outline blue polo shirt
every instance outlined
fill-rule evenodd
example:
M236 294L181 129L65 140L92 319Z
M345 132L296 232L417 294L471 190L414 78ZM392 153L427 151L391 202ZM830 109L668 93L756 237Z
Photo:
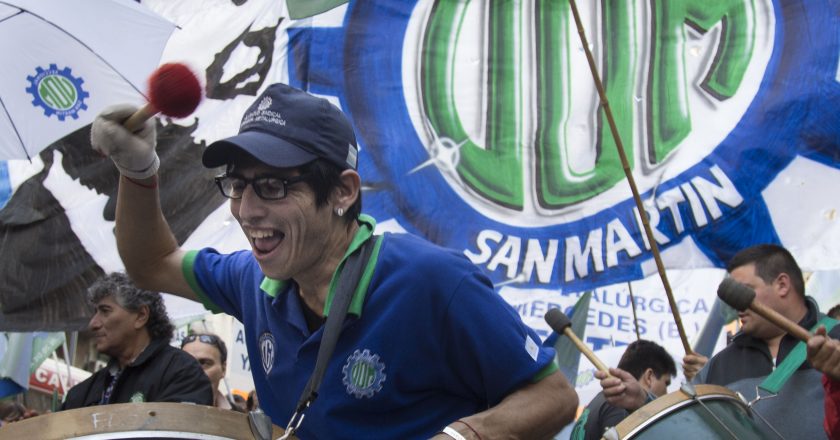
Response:
M318 397L307 411L297 436L303 439L377 438L388 439L428 438L452 421L498 404L508 394L557 370L552 349L540 346L538 337L496 292L488 278L462 255L407 234L372 235L374 219L362 214L359 231L348 250L348 255L368 239L378 240L355 293L344 326L321 385ZM249 250L222 255L211 248L189 253L184 261L184 274L209 310L231 314L243 323L250 364L261 407L277 425L285 427L314 367L324 326L311 333L308 329L295 283L267 279ZM338 273L344 265L342 261L331 283L325 309L328 314Z

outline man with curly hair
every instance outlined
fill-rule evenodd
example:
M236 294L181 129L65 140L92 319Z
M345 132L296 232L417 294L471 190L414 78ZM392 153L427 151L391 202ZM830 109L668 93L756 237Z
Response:
M89 324L98 352L110 356L107 366L70 390L61 409L70 409L98 405L134 402L187 402L212 406L213 396L210 382L195 359L189 354L169 345L174 328L169 319L160 293L140 289L133 285L125 274L113 273L95 282L89 289L88 298L95 308L95 312Z

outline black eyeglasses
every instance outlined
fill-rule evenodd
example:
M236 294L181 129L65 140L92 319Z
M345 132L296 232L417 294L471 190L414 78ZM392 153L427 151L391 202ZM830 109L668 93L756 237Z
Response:
M223 341L215 335L205 334L193 334L187 336L182 339L181 344L181 349L187 344L198 340L198 341L206 344L215 346L219 351L221 356L220 356L222 363L226 362L227 352L226 348Z
M215 176L215 182L224 196L231 199L241 199L247 186L251 185L257 196L264 200L279 200L285 198L288 192L288 186L305 180L307 176L303 175L288 178L266 177L259 177L252 179L247 179L242 177L229 175Z

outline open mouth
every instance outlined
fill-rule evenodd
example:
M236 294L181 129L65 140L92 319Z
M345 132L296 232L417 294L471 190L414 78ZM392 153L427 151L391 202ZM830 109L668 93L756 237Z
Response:
M279 231L273 230L249 230L248 233L254 253L258 255L265 255L274 251L281 243L285 237L285 234Z

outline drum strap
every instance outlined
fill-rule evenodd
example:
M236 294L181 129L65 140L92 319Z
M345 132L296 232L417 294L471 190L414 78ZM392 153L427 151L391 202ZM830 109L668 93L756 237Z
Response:
M296 431L303 419L305 410L309 407L318 395L318 389L322 381L326 368L334 350L354 293L377 241L377 237L372 236L354 251L346 260L339 276L330 307L330 312L327 317L313 372L304 389L282 439L288 438Z
M778 367L758 386L760 388L773 394L777 394L778 392L793 374L802 364L805 360L807 355L806 350L806 342L799 341ZM811 329L811 334L821 325L825 326L828 332L839 322L827 316L823 316Z

